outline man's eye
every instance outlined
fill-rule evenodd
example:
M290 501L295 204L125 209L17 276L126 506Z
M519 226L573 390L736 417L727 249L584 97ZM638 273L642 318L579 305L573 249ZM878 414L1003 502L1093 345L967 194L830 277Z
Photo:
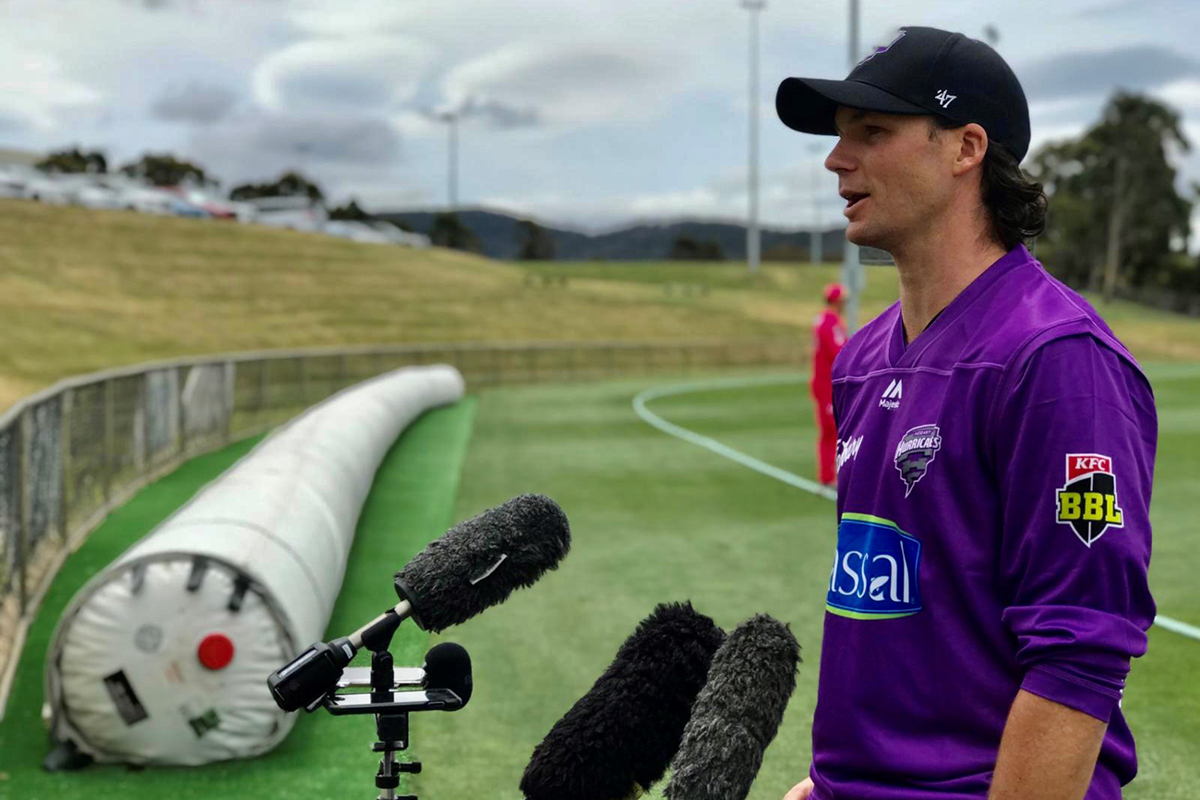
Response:
M878 126L866 126L866 131L867 135L872 136L876 136L885 132L885 129Z

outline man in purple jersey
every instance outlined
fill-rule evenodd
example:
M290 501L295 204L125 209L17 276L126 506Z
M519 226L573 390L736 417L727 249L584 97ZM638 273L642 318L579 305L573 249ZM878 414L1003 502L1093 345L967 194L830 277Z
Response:
M889 251L899 270L901 300L851 338L833 365L833 402L839 437L836 555L830 572L810 774L784 800L1115 800L1137 771L1134 741L1119 708L1130 659L1144 654L1155 607L1146 582L1150 547L1149 507L1157 429L1152 389L1132 356L1084 299L1047 274L1023 244L1043 229L1046 197L1018 168L1030 141L1027 102L1015 75L991 47L958 34L911 26L859 64L845 81L787 78L778 89L780 119L796 130L840 137L826 161L846 201L847 239Z

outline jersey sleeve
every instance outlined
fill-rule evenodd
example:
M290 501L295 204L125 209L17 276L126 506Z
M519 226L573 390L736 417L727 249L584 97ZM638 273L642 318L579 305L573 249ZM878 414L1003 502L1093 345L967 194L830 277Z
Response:
M1131 658L1144 654L1155 611L1147 576L1151 545L1149 513L1157 430L1152 390L1138 368L1092 335L1074 335L1043 343L1002 386L993 417L994 458L1003 518L998 579L1003 604L1002 621L1015 637L1024 690L1106 721L1121 698Z

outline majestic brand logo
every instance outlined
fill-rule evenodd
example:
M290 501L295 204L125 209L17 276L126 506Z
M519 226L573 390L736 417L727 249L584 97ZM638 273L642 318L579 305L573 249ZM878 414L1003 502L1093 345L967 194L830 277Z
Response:
M943 109L948 108L953 101L957 99L957 95L950 95L946 89L941 89L935 96L935 98L939 103Z
M858 437L845 440L838 440L837 447L836 466L836 470L839 474L843 465L848 461L856 457L863 441L863 436L859 435Z
M910 616L922 610L919 582L921 542L903 531L892 521L867 515L846 512L842 516L838 531L837 551L831 572L826 607L831 614L858 619L887 619Z
M902 379L894 379L882 395L879 403L879 407L889 410L894 410L899 407L902 396Z
M942 440L938 426L934 424L926 424L909 429L900 440L895 451L894 462L906 487L905 497L909 496L914 487L925 475L941 446Z
M907 31L901 29L895 38L885 46L880 47L876 47L874 51L865 57L858 65L859 66L873 59L880 54L887 52L906 36Z
M1070 526L1078 538L1089 547L1109 529L1123 527L1123 512L1118 503L1115 476L1111 457L1097 454L1067 454L1066 459L1066 483L1056 491L1056 522Z

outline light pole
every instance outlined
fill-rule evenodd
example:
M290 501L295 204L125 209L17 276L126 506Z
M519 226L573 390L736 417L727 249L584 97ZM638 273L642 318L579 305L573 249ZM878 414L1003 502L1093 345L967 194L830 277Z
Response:
M824 148L820 143L812 143L809 148L814 157L812 172L812 207L813 215L810 245L810 262L818 265L823 262L823 233L821 225L820 204L820 154Z
M847 240L844 247L843 272L843 283L847 289L847 299L845 311L845 320L848 333L853 333L857 328L857 318L859 303L859 296L862 286L862 268L859 256L859 247ZM850 0L849 7L850 12L849 27L849 69L853 70L859 59L859 4L858 0Z
M753 274L758 270L760 259L760 233L758 223L758 131L759 13L766 5L765 0L740 0L740 5L749 11L749 129L748 184L749 209L747 231L747 255L748 271Z
M439 120L448 124L448 207L450 213L455 213L457 208L458 154L458 126L459 114L455 112L442 112L437 115Z

